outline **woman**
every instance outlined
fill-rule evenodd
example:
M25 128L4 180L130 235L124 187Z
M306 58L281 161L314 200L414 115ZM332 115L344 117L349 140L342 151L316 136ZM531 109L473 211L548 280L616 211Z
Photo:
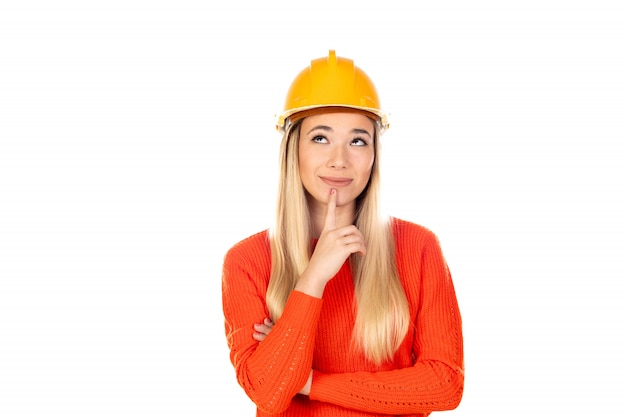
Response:
M456 409L462 397L464 372L461 319L450 275L435 234L418 225L395 218L384 218L379 211L380 180L379 163L381 133L389 126L370 78L349 59L339 58L331 50L327 58L316 59L292 81L284 112L278 119L278 129L284 133L280 153L280 177L276 221L271 231L262 231L236 244L225 256L223 272L223 304L227 340L239 383L257 406L257 416L381 416L394 415L427 416L431 411Z

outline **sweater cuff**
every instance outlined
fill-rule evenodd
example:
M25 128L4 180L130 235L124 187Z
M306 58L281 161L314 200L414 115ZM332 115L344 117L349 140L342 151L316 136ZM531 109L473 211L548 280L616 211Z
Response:
M319 317L321 312L322 304L322 300L299 291L293 290L288 298L283 311L282 317L289 317L291 322L301 324L305 327L310 327L311 330L316 331Z

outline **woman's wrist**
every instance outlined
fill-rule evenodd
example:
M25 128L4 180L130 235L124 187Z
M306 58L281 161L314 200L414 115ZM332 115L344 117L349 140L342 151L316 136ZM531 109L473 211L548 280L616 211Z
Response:
M294 289L316 298L322 298L326 282L317 280L305 271L298 280Z
M310 395L311 388L312 382L313 370L311 370L308 378L307 381L303 387L299 392L299 394L306 395Z

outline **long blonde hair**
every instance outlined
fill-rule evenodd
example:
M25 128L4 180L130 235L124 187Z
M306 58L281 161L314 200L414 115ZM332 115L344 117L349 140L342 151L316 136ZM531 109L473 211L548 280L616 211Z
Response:
M375 157L369 183L356 202L355 224L366 240L367 256L351 255L350 261L355 287L356 320L353 333L353 345L362 350L367 358L378 365L391 359L402 342L408 330L410 320L407 299L399 278L395 262L395 245L388 218L383 218L380 211L380 129L376 126L374 141L375 147ZM292 125L284 134L280 149L279 174L279 184L275 225L270 234L272 265L270 278L266 296L266 301L272 320L276 321L281 315L288 297L307 266L312 253L313 230L305 191L300 179L299 170L298 152L301 120Z

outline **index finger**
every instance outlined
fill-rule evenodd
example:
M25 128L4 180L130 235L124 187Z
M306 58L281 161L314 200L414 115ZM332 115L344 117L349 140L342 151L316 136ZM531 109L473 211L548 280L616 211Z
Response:
M327 205L326 212L325 223L324 228L327 230L334 230L336 227L336 207L337 189L331 189Z

